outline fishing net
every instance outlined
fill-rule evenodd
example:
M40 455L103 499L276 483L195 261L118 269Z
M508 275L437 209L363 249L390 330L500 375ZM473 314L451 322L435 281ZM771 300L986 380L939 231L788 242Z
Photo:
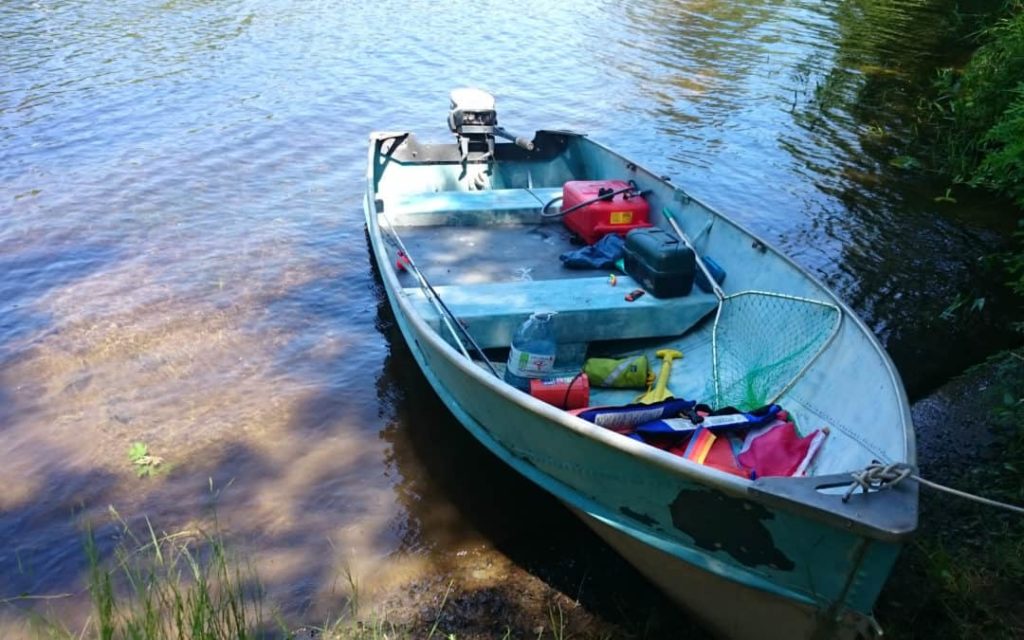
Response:
M838 331L842 314L835 304L769 292L745 291L725 297L720 304L713 331L714 377L717 407L732 406L743 409L755 408L775 401L795 382L832 340Z

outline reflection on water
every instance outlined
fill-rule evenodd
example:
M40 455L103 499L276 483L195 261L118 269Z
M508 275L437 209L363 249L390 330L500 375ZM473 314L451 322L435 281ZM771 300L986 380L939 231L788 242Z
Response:
M893 146L913 133L905 108L941 37L944 2L737 2L705 1L458 3L441 8L392 0L363 4L256 0L150 3L128 0L100 5L71 1L0 5L0 270L0 518L0 595L76 591L82 570L81 523L105 521L107 504L170 529L209 522L212 504L232 538L254 553L273 595L299 616L338 604L336 577L351 569L384 585L451 564L461 550L497 550L538 573L576 548L560 532L588 536L568 515L484 454L440 407L396 336L371 271L360 210L366 134L373 128L410 128L443 139L447 89L478 84L498 94L503 124L518 132L546 126L587 130L753 228L837 289L881 333L914 393L961 364L936 355L954 336L936 317L971 276L967 266L986 250L987 234L965 222L988 203L938 204L932 199L945 188L888 166ZM143 441L172 468L154 480L135 479L125 454L133 441Z

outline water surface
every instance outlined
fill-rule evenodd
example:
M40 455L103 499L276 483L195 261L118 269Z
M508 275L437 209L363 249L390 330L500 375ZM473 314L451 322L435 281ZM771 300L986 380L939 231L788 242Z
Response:
M550 540L586 534L548 499L506 471L461 432L430 391L399 338L370 265L360 206L367 135L371 129L406 129L443 141L448 89L471 84L496 93L503 126L520 133L543 127L580 129L667 176L785 250L858 310L887 345L914 396L960 367L977 347L938 318L970 280L972 266L994 237L975 221L991 204L962 197L957 205L934 201L946 186L889 165L914 124L906 110L942 39L944 2L680 1L365 3L278 0L81 2L41 0L0 5L0 417L0 598L80 589L82 523L94 521L106 548L117 540L108 505L135 522L146 516L167 530L210 525L214 505L222 527L254 556L274 598L298 620L338 605L338 577L348 571L381 586L452 569L467 552L508 556L529 567L550 556ZM125 451L137 440L165 459L170 473L141 481L133 475ZM0 616L17 625L21 614L8 607Z

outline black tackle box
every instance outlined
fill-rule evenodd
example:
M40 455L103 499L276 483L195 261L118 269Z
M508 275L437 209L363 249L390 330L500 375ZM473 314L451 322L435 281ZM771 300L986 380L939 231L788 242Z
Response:
M631 230L626 236L624 262L625 271L647 291L658 298L666 298L684 296L689 294L693 286L695 274L695 259L693 251L677 238L663 229L652 227Z

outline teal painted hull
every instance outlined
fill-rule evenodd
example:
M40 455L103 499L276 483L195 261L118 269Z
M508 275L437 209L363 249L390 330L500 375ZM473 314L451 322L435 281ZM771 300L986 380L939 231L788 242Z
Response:
M452 413L483 445L522 475L556 496L670 595L720 633L733 637L823 637L850 634L871 625L871 610L905 538L916 525L916 490L906 487L841 503L838 496L816 492L817 485L837 480L829 467L812 479L764 479L752 482L703 467L585 422L511 388L454 347L412 289L398 278L379 219L378 190L384 182L376 151L371 144L369 184L365 206L369 236L387 295L402 333L425 376ZM852 433L849 440L865 439L867 454L837 450L826 464L841 467L874 451L913 463L913 440L906 400L890 363L864 326L850 314L833 346L792 390L787 405L806 407L823 414L844 408L843 400L826 400L838 383L828 371L856 362L863 368L878 362L877 379L863 384L885 390L894 433ZM819 285L779 255L777 273L795 273L790 292L825 296ZM590 168L614 162L619 157L592 142L574 138L583 154L594 153ZM698 359L702 343L699 337L686 347ZM746 602L751 624L737 623ZM658 186L672 194L674 186L658 181ZM735 226L744 243L753 237ZM729 276L742 282L742 271ZM643 178L658 180L638 168ZM850 344L865 352L850 353Z

